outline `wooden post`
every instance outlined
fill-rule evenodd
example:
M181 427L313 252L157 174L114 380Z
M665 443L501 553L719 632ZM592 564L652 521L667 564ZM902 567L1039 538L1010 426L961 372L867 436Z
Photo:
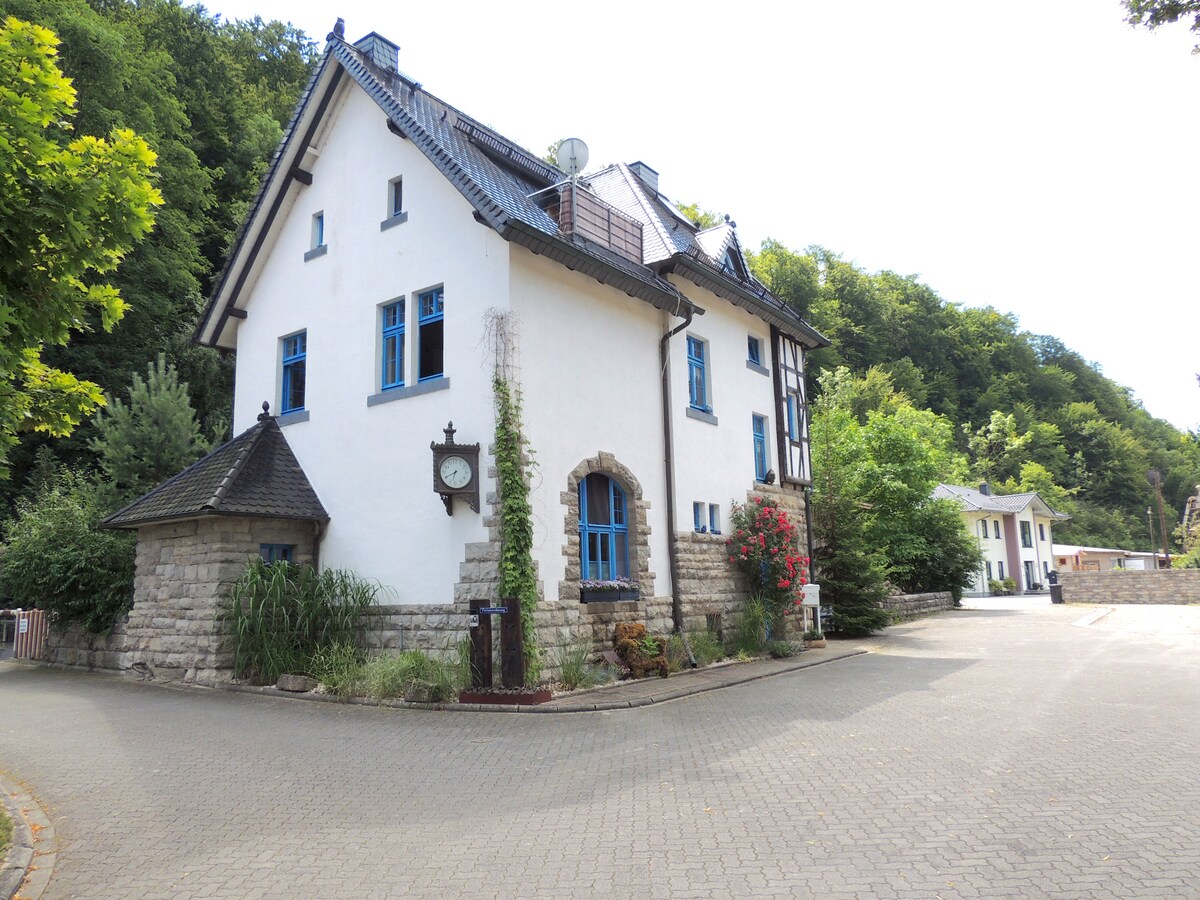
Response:
M480 610L484 605L483 601L472 599L470 603L470 614L478 616L479 624L470 629L471 647L470 655L471 671L471 684L473 688L491 689L493 681L492 626L490 614L481 614Z
M523 638L521 624L520 598L507 598L500 601L508 610L501 615L501 674L503 688L512 689L524 687L524 671Z

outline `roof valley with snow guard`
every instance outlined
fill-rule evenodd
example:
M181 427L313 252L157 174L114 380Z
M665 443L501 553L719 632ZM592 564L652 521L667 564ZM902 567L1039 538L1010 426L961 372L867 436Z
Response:
M499 559L493 377L497 373L521 396L523 441L533 464L529 486L539 595L537 626L544 647L607 638L615 621L642 620L654 631L709 626L739 607L747 593L726 564L725 537L733 503L770 494L806 529L804 491L810 482L804 354L829 343L751 275L732 221L701 231L660 192L658 173L641 161L571 177L427 92L398 69L398 47L374 32L351 46L338 26L330 37L198 326L198 341L237 352L234 440L110 518L111 527L133 528L160 553L140 552L135 608L170 607L174 590L161 582L172 527L187 521L247 519L249 530L225 541L209 595L218 596L238 563L260 552L352 570L385 586L380 643L448 650L464 635L470 600L498 600ZM229 504L248 484L229 460L266 445L282 476L255 480L253 516ZM451 420L460 444L480 444L479 462L435 469L429 452ZM139 661L209 680L229 676L210 658L201 666L143 649ZM306 537L289 547L267 532L272 519L307 523ZM479 492L481 513L445 498L452 477ZM209 481L223 468L230 477L224 500ZM265 399L279 414L259 417Z

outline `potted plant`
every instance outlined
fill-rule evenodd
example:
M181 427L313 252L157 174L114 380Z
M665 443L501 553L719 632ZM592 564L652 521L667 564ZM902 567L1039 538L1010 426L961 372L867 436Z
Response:
M802 636L803 641L806 648L815 649L825 648L827 645L827 640L822 632L814 630L810 630L805 632Z
M629 578L622 577L617 579L607 580L599 580L589 579L580 581L580 596L581 602L632 602L638 600L640 596L637 583Z

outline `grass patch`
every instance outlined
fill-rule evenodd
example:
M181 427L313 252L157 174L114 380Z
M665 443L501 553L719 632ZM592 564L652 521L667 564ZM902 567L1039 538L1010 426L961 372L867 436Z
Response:
M12 839L13 827L12 822L5 808L0 805L0 858L4 855L11 844Z
M414 702L448 702L455 699L467 680L461 651L453 663L447 663L415 649L395 655L381 656L370 659L363 670L363 682L367 695L379 699L401 698Z
M560 681L564 688L569 691L598 686L615 680L616 676L611 667L592 663L593 651L590 641L580 640L567 646L557 648L555 661L560 670Z
M232 627L235 676L261 684L274 684L282 673L312 673L319 654L326 654L339 645L358 646L363 611L375 603L379 587L345 570L324 570L318 573L311 566L295 566L285 562L267 563L256 559L230 590L227 614ZM327 658L319 664L332 664Z

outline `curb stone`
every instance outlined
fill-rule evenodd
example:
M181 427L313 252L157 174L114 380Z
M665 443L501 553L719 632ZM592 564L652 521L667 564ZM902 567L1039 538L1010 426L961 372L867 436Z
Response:
M460 703L420 703L394 699L382 700L360 697L340 699L334 695L311 693L289 693L272 687L235 684L215 685L214 689L228 692L251 694L282 699L403 709L463 712L546 714L568 714L624 710L657 705L683 698L786 674L869 653L870 648L855 646L833 652L818 659L803 659L803 653L790 665L777 666L768 671L745 671L754 667L753 663L722 667L729 673L726 677L705 682L686 681L689 675L714 672L714 667L681 673L673 678L623 682L597 689L559 696L543 705L503 705ZM607 700L584 698L589 695L638 686L643 687L648 681L662 690L646 690L647 696Z
M12 843L0 867L0 900L9 900L20 895L21 900L38 900L42 895L52 875L56 857L54 828L37 800L4 772L0 772L0 800L13 822ZM46 845L49 849L39 850L38 844ZM37 828L37 838L31 825Z

